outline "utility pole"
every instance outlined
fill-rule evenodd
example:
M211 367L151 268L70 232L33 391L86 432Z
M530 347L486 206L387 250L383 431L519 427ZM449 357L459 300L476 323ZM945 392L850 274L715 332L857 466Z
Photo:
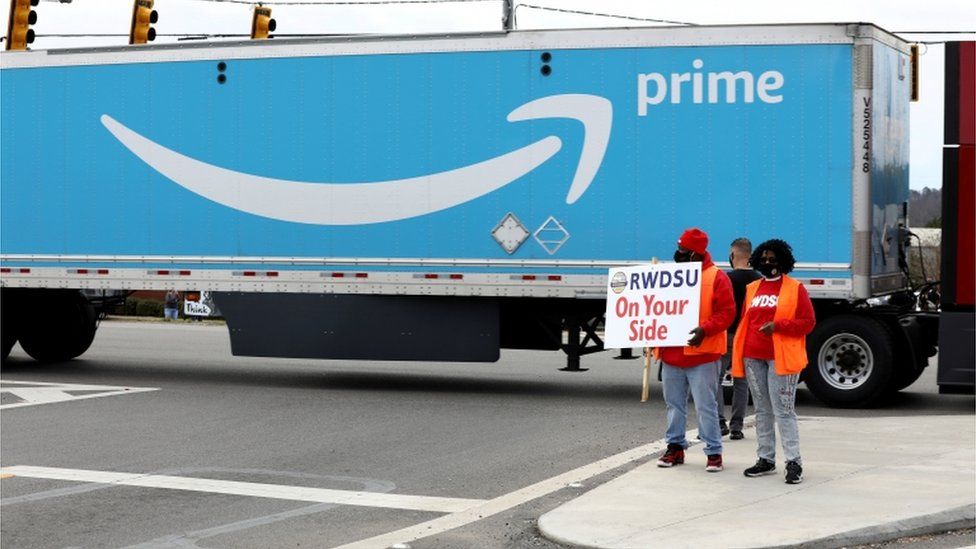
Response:
M515 30L515 9L514 0L503 0L503 15L502 20L504 31L510 31Z

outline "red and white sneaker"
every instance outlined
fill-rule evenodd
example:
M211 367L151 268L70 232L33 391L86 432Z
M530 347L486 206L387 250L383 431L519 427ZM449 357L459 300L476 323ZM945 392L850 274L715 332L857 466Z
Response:
M667 468L684 463L684 448L678 444L668 444L667 452L658 459L657 464L658 467L663 467Z
M707 456L707 462L705 470L708 472L719 472L724 469L721 454L716 454Z

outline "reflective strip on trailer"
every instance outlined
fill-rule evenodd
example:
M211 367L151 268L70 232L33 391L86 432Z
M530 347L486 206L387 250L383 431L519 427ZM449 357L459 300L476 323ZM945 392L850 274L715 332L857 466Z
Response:
M132 290L165 290L169 289L276 293L362 294L383 295L420 295L605 299L607 291L607 275L507 273L445 273L390 271L277 270L272 271L216 269L148 269L95 266L91 267L0 267L0 286L12 288L64 288ZM812 298L849 299L853 297L852 278L820 278L799 278Z
M192 272L189 270L178 270L160 269L158 270L150 270L146 273L153 276L191 276Z
M278 271L233 271L232 274L233 276L254 277L270 277L272 278L280 276Z

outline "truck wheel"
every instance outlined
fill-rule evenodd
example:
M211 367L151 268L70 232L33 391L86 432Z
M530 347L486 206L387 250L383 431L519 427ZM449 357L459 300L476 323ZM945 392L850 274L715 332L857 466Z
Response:
M9 334L5 332L0 337L2 337L2 360L6 361L13 347L16 342L16 338L13 334Z
M806 385L817 397L829 406L840 407L867 407L875 405L892 391L893 375L892 336L885 326L871 318L852 315L844 315L829 318L818 324L807 340L807 347L809 363L805 376Z
M34 314L30 315L20 337L20 343L25 352L36 360L43 362L52 362L67 361L83 354L90 346L94 338L97 325L93 307L83 295L76 291L57 292L37 292L37 303L33 304Z
M16 295L13 291L3 290L0 302L0 338L2 346L2 361L6 361L17 339L14 323L14 315L18 308L16 302Z

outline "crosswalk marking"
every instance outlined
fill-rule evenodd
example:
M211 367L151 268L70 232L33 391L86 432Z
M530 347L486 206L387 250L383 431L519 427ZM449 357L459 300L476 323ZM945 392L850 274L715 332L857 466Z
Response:
M159 390L158 388L97 385L0 380L0 393L16 397L20 401L0 405L0 410L28 406L120 395ZM72 392L83 392L86 394L72 394Z
M484 504L484 500L354 491L270 484L175 476L27 466L0 467L0 474L8 474L20 477L34 478L190 491L300 501L371 507L400 509L446 513L456 513Z
M370 549L390 547L397 544L406 544L476 522L562 489L571 483L583 481L654 453L662 451L667 447L666 440L661 439L608 457L489 500L485 500L484 504L456 513L446 515L394 531L343 545L334 549ZM685 433L692 441L697 434L697 430L692 430Z

